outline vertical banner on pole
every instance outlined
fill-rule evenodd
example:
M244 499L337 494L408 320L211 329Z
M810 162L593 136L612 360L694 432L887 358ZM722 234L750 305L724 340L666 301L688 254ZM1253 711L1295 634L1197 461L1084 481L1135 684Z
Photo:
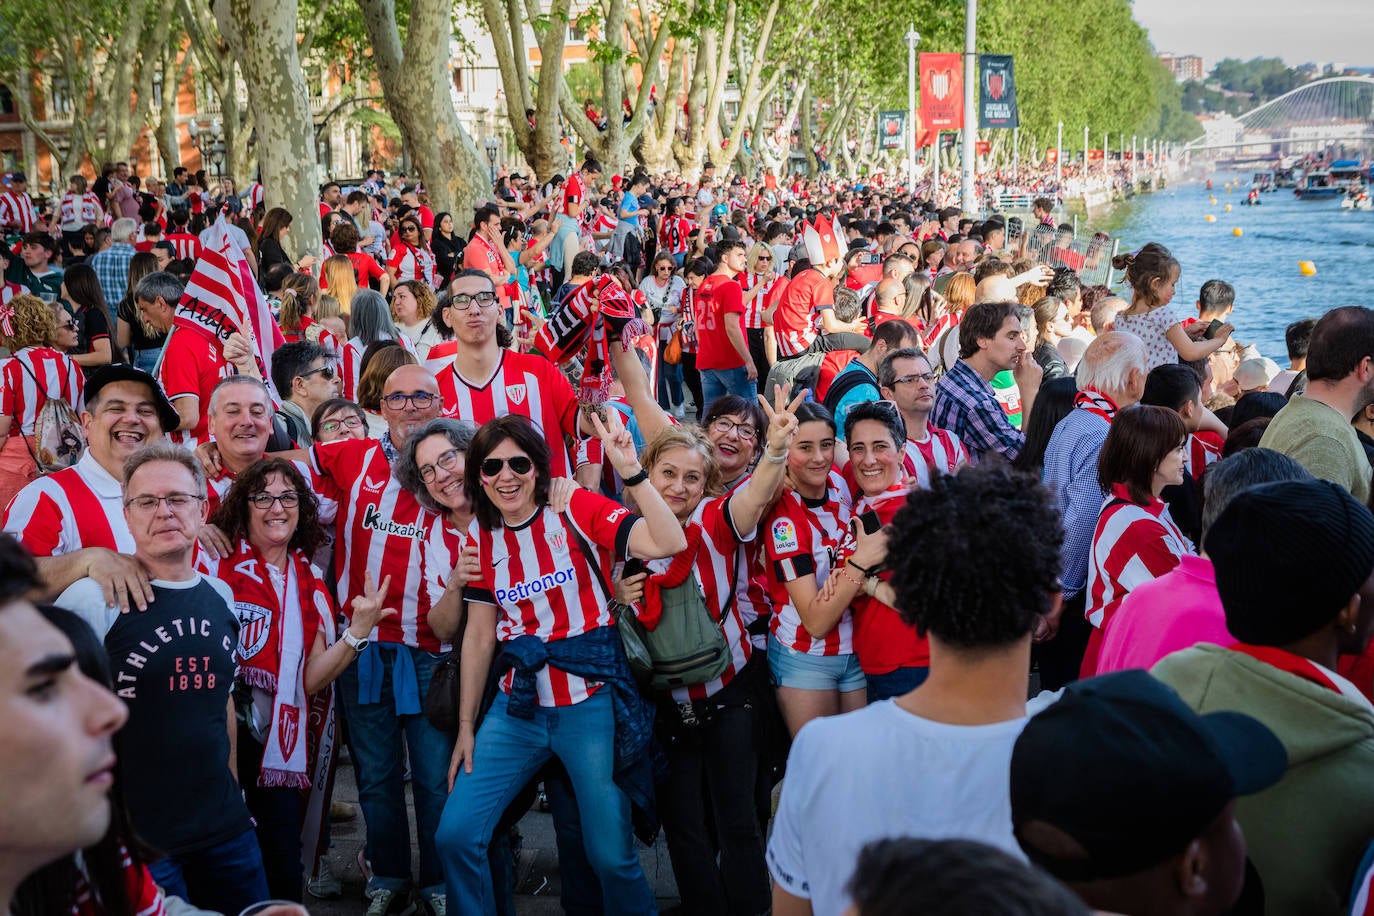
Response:
M1019 128L1019 115L1016 97L1013 56L982 54L979 58L979 82L981 89L981 104L979 110L979 127L984 128Z
M925 126L934 131L963 129L963 80L959 53L920 53L920 87L922 120Z
M899 150L905 148L906 128L906 111L879 111L877 120L878 146L879 150Z

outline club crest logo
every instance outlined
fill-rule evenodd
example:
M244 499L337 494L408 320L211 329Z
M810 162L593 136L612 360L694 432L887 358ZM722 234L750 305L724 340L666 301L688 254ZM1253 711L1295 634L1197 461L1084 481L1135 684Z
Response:
M299 735L300 710L296 707L282 703L279 713L278 727L279 739L279 747L284 760L289 760L295 748Z
M931 93L936 100L943 101L949 97L952 85L953 75L951 71L949 69L932 72L929 82Z
M264 648L269 637L272 621L272 613L269 609L250 603L236 602L235 610L240 622L239 655L242 660L251 659Z
M524 384L508 385L505 388L506 397L512 403L516 405L524 405L527 395L527 386Z

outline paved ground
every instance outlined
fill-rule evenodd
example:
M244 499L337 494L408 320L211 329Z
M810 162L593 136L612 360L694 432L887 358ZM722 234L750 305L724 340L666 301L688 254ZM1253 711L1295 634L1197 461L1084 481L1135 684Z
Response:
M563 913L558 899L560 887L555 842L551 816L533 810L519 823L523 844L517 862L517 911L520 916L538 916ZM360 814L354 820L333 824L330 865L343 884L343 897L333 900L319 900L307 895L305 902L312 916L356 916L366 910L363 894L364 879L357 863L357 855L364 841L364 825ZM677 891L666 846L661 836L653 848L639 847L645 873L658 898L661 912L670 913L678 904ZM357 795L353 769L346 757L336 775L335 799L356 806ZM412 841L412 860L418 868L418 854ZM412 813L411 831L414 838L413 806L409 806Z

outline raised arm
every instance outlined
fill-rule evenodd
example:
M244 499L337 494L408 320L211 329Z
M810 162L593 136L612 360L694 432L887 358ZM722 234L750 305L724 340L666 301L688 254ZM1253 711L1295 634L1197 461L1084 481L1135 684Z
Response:
M672 556L685 549L687 544L682 525L650 482L637 457L632 437L621 421L617 412L611 412L608 417L609 425L603 423L599 416L591 414L591 421L602 443L604 453L620 476L627 481L627 490L632 490L641 518L634 525L629 536L629 552L640 559L654 559ZM642 478L631 487L628 482L637 477Z
M777 499L781 492L790 442L798 426L794 412L804 400L808 392L804 389L789 403L785 403L786 392L779 385L774 392L774 402L771 406L761 394L758 399L769 418L764 452L748 481L733 494L730 500L731 518L735 531L742 535L754 531L763 515Z

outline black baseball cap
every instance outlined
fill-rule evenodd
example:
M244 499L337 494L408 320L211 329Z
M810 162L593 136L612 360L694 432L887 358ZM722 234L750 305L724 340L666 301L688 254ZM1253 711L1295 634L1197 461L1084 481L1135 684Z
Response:
M1013 830L1029 859L1064 881L1092 881L1132 875L1165 862L1199 836L1233 798L1263 790L1279 781L1287 770L1287 755L1278 738L1255 718L1236 712L1195 713L1172 689L1142 670L1129 670L1092 678L1067 687L1060 700L1031 719L1014 746L1009 772ZM1086 858L1049 855L1024 839L1023 829L1032 822L1045 823L1072 837L1086 852Z
M88 404L96 399L101 389L107 385L115 382L130 381L145 384L151 389L153 402L158 414L159 420L164 433L176 430L182 419L155 378L146 371L127 364L108 364L95 370L87 381L84 387L84 399Z

